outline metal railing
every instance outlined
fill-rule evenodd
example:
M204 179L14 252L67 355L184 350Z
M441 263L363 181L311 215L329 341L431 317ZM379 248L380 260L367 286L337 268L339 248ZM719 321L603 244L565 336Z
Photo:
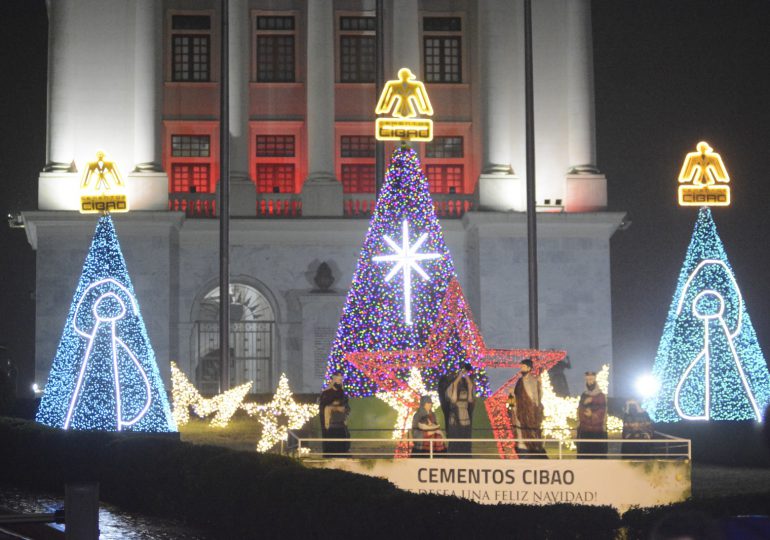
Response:
M257 193L256 217L272 217L287 218L300 217L302 214L302 202L299 194L285 193Z
M440 217L449 218L459 218L475 207L475 196L472 194L432 194L436 214ZM371 215L374 210L376 200L374 194L368 193L348 193L343 195L343 203L344 215L347 217L367 217Z
M292 193L257 193L254 217L259 218L297 218L302 216L302 202L300 194ZM169 193L168 206L169 211L184 212L187 218L216 218L216 193L179 193ZM436 214L443 218L460 218L467 212L473 210L476 205L474 194L433 194L433 198ZM371 216L374 210L376 200L374 194L366 193L352 193L343 195L343 213L345 217L354 218L365 218Z
M282 452L301 458L348 458L371 459L410 458L442 458L447 457L487 459L501 459L498 443L510 443L519 449L526 443L540 443L545 450L548 458L561 460L566 459L660 459L691 460L691 441L663 434L655 434L660 438L643 440L614 438L604 439L568 439L564 441L553 439L488 439L476 438L468 439L452 438L440 439L367 437L331 438L304 437L293 431L289 431L288 441L282 448ZM572 444L584 443L607 446L607 450L599 452L578 452L572 449ZM328 447L324 448L324 443L338 443L350 445L346 451L340 452ZM428 445L428 450L414 453L415 444ZM539 454L521 452L519 458L538 458ZM470 451L457 451L457 442L461 445L471 445ZM438 451L439 446L447 446L447 451ZM409 448L409 452L401 452L399 448ZM383 430L365 430L370 432Z
M184 212L187 218L212 218L216 217L216 193L169 193L168 204L169 211L175 211Z

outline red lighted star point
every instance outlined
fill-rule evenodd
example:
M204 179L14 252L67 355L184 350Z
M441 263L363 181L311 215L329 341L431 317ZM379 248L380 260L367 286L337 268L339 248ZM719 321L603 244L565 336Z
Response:
M472 314L458 281L454 278L450 283L425 347L421 349L394 351L351 352L346 354L345 359L350 362L375 383L381 391L395 393L401 403L416 411L419 405L420 396L406 384L399 374L413 366L421 369L440 366L449 341L455 331L469 363L478 371L488 368L520 368L522 359L532 359L534 373L541 373L548 370L566 357L566 351L523 349L488 349L474 321ZM517 373L487 398L485 404L501 459L518 459L514 444L511 440L514 436L507 408L507 397L521 374ZM397 446L396 457L408 457L408 443Z

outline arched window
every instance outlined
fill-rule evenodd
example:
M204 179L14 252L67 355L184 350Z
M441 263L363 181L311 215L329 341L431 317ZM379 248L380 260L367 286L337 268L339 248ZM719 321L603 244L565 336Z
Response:
M251 393L271 392L272 388L272 376L275 341L275 317L273 309L266 297L255 288L244 284L230 284L230 387L236 386L248 381L252 381ZM218 286L207 293L201 302L193 334L193 363L197 388L205 395L218 393L219 389L220 372L219 317L220 296Z

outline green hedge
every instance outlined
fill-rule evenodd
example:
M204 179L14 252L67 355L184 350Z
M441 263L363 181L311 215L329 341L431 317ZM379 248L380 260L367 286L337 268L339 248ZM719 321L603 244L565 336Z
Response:
M506 536L524 538L614 538L621 524L617 511L608 507L585 507L569 505L539 506L486 506L450 497L412 494L398 490L386 481L339 471L306 468L294 460L280 456L235 451L218 447L193 445L169 438L107 433L65 432L22 420L0 418L0 481L22 488L60 493L66 481L99 480L101 499L130 511L184 520L224 538L308 538L384 536L409 538Z

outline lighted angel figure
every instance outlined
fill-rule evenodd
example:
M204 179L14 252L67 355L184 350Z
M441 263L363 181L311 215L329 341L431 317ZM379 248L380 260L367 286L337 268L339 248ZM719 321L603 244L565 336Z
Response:
M98 151L96 155L97 159L93 162L89 162L82 179L81 184L81 188L86 188L89 184L94 176L96 176L96 182L94 188L95 192L101 189L110 190L112 186L111 179L116 186L123 186L123 181L119 173L117 168L113 162L104 160L106 154L102 151Z
M74 331L86 341L86 348L78 374L75 389L71 397L64 425L64 430L77 423L80 415L89 418L89 423L105 426L112 425L118 431L134 425L144 417L151 405L152 393L149 378L137 355L141 355L142 351L132 351L123 338L122 333L128 330L129 325L123 323L139 316L139 310L134 297L127 288L115 280L108 278L93 283L86 288L76 306L72 323ZM95 422L94 417L101 417L102 422Z
M704 420L723 417L726 410L736 406L749 406L757 420L761 419L761 410L751 386L751 375L744 369L744 362L738 351L742 349L737 342L743 326L744 305L737 283L730 268L722 260L705 259L698 264L684 284L675 314L690 328L695 325L696 331L690 334L698 336L687 349L693 354L674 390L674 405L681 418L691 420Z
M384 87L375 111L376 114L385 114L391 111L393 116L399 118L415 118L418 114L433 115L433 109L423 83L416 80L416 76L407 68L401 68L398 73L399 80L389 80Z
M679 183L691 183L699 187L715 185L717 182L724 183L728 183L730 179L722 160L721 156L713 150L707 142L701 141L696 146L697 152L688 153L685 158L679 177Z

